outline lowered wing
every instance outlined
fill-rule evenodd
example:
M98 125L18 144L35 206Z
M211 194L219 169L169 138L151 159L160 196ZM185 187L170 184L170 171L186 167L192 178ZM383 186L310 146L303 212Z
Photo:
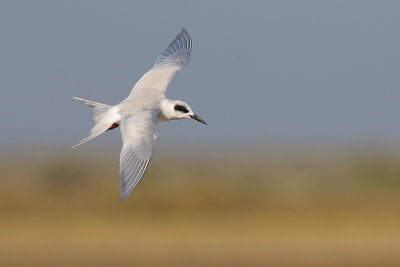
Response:
M128 197L130 193L134 190L144 173L150 160L153 150L154 145L158 139L158 131L156 122L157 116L157 111L145 111L139 112L132 115L123 116L120 124L121 126L121 132L123 143L123 145L120 157L121 201Z

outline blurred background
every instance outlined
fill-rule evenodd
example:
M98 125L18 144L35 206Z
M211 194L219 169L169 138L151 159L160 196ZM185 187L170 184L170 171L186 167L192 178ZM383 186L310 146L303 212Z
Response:
M182 266L267 266L394 266L400 264L400 156L399 91L400 3L396 1L143 1L2 1L0 11L0 114L3 124L0 130L0 266L139 266L143 265ZM75 96L113 105L125 98L135 84L183 27L187 28L193 39L191 62L170 84L167 97L186 101L209 125L186 120L159 124L160 139L148 169L139 185L126 201L119 203L119 157L121 142L119 129L108 132L73 150L68 148L87 136L92 126L91 109L71 98Z

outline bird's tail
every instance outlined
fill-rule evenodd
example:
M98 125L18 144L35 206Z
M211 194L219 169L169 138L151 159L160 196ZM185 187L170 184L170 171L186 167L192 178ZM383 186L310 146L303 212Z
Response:
M95 124L91 131L89 136L87 138L83 139L77 144L70 148L73 148L86 142L90 140L111 128L113 128L114 124L118 125L121 119L121 116L118 111L118 107L99 103L92 101L76 97L74 99L82 101L89 106L93 108L94 113L93 117Z

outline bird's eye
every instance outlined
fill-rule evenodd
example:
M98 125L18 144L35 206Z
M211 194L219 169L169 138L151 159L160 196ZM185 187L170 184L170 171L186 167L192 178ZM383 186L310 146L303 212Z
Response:
M181 111L179 112L187 113L189 112L187 108L181 105L175 105L174 108L176 111Z

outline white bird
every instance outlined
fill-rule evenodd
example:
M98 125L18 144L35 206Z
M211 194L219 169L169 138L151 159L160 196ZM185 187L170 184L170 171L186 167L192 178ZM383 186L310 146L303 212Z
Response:
M115 128L121 125L121 132L123 144L122 150L120 156L121 201L127 198L137 185L144 173L152 155L153 148L159 137L157 122L189 118L194 119L204 124L208 124L193 112L189 105L182 101L166 99L165 94L169 82L184 66L188 64L192 47L192 40L188 32L184 28L158 58L155 63L152 69L147 72L136 84L128 97L117 105L111 106L80 98L74 97L74 99L84 101L84 103L93 108L95 124L88 137L82 140L72 148L90 140L104 132Z

